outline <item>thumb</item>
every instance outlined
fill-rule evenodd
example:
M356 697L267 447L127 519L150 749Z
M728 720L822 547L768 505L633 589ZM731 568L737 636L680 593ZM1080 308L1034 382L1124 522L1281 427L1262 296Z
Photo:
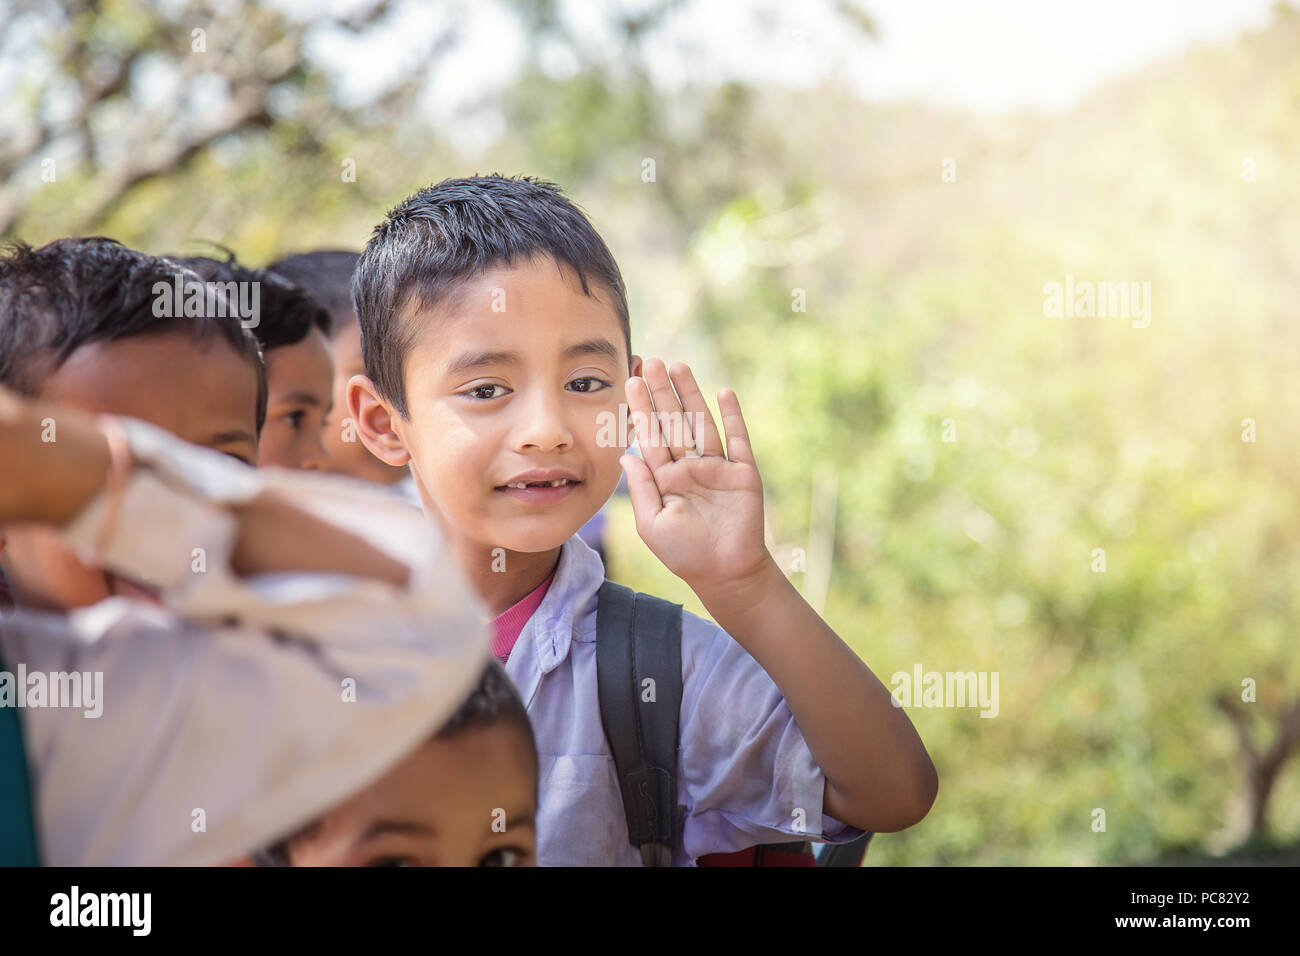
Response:
M628 488L639 532L643 532L643 525L647 527L652 519L663 509L662 498L650 468L641 458L626 454L619 459L627 478Z

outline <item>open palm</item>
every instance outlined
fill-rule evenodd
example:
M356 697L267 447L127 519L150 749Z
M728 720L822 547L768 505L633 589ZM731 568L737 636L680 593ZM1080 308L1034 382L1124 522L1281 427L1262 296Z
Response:
M630 377L625 388L643 459L623 457L638 532L652 552L672 571L698 591L745 578L769 560L764 541L762 485L737 397L729 389L719 392L719 405L726 437L726 448L689 366L677 362L669 371L659 359L646 361L643 378Z

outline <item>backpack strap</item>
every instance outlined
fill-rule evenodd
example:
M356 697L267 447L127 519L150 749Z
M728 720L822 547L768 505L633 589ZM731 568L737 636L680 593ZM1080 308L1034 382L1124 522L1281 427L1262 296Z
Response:
M827 845L818 858L818 867L860 867L867 851L868 845L873 833L868 831L858 838L848 843Z
M630 843L639 848L646 866L671 866L673 848L680 842L677 800L677 757L682 686L681 654L682 606L635 591L606 580L599 589L597 617L597 660L598 694L602 724L614 759L627 821Z

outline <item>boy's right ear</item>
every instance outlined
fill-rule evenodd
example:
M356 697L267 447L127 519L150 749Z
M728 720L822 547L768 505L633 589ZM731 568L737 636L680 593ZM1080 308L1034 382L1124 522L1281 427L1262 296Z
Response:
M372 454L387 464L400 467L410 462L410 455L392 424L398 413L382 398L372 381L364 374L353 375L347 385L347 400L350 416L363 443Z

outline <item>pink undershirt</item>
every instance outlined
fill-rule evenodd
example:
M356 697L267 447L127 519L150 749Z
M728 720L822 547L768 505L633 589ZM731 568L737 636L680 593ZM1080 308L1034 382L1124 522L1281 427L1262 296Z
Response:
M494 619L492 623L493 633L491 648L492 653L501 663L505 664L524 626L543 600L554 577L554 572L544 582L513 606Z

